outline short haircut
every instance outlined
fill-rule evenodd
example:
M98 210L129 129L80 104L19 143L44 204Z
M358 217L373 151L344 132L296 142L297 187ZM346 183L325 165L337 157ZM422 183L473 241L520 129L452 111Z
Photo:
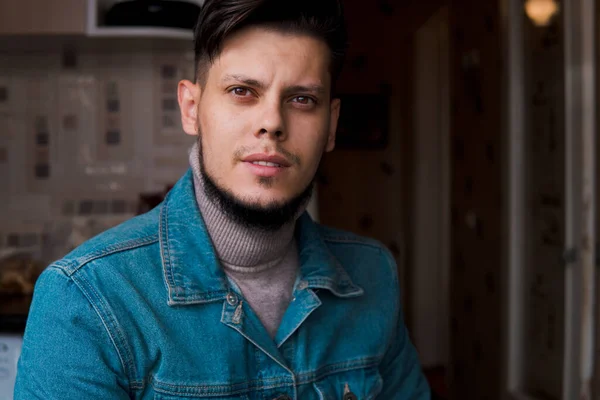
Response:
M208 70L214 59L219 56L224 42L230 35L244 28L252 26L260 26L285 33L307 35L323 41L327 44L331 54L330 67L332 90L341 71L345 56L347 44L347 35L341 0L206 0L201 10L194 32L195 66L195 81L204 84Z

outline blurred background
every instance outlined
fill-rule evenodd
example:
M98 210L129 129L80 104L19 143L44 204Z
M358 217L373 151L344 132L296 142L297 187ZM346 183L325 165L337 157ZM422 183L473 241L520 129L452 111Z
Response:
M439 398L488 400L503 399L600 399L600 341L597 275L598 179L598 78L599 8L596 0L344 0L351 41L347 61L339 86L343 104L336 151L323 158L310 213L322 223L376 238L393 252L399 268L406 321L432 386ZM0 0L0 345L0 400L11 399L14 370L35 279L45 266L95 234L154 207L187 168L187 151L193 140L181 131L175 86L181 78L193 78L192 25L201 0L178 1L172 0Z

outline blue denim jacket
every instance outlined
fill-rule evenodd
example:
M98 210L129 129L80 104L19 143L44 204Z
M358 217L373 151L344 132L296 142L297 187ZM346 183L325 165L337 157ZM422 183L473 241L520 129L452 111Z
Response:
M15 390L15 400L163 399L263 400L278 399L334 400L359 399L430 399L430 392L402 318L396 266L390 254L378 242L317 225L306 213L298 221L296 230L301 268L293 292L293 297L274 340L269 336L256 315L229 281L220 267L195 199L192 176L189 171L170 192L164 202L151 212L135 218L90 240L47 268L36 284L19 364Z

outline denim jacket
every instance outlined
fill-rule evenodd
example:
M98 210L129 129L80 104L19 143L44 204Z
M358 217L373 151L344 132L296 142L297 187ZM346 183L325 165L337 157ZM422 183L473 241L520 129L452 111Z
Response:
M293 297L275 337L271 338L238 291L230 285L218 261L195 199L192 174L188 171L158 207L90 240L47 268L37 282L26 328L15 388L15 400L161 399L272 400L430 399L430 392L403 321L396 266L390 254L375 241L317 225L305 212L297 222L296 235L299 251L300 271L293 290Z

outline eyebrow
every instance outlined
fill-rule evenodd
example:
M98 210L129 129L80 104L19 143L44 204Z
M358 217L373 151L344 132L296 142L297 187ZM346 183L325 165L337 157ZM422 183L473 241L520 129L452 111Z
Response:
M223 80L224 82L233 81L258 88L263 90L266 86L265 84L257 80L244 75L234 74L229 74L224 76Z
M307 86L300 85L297 85L286 88L284 91L286 94L292 94L300 92L312 93L318 95L324 95L326 92L325 88L321 85L305 85Z
M236 74L229 74L224 76L223 80L224 82L233 81L253 87L260 89L264 89L268 86L262 82L258 80L244 75ZM284 93L288 95L296 93L301 92L311 93L319 95L323 95L327 92L324 86L317 84L313 85L296 85L288 87L284 89Z

